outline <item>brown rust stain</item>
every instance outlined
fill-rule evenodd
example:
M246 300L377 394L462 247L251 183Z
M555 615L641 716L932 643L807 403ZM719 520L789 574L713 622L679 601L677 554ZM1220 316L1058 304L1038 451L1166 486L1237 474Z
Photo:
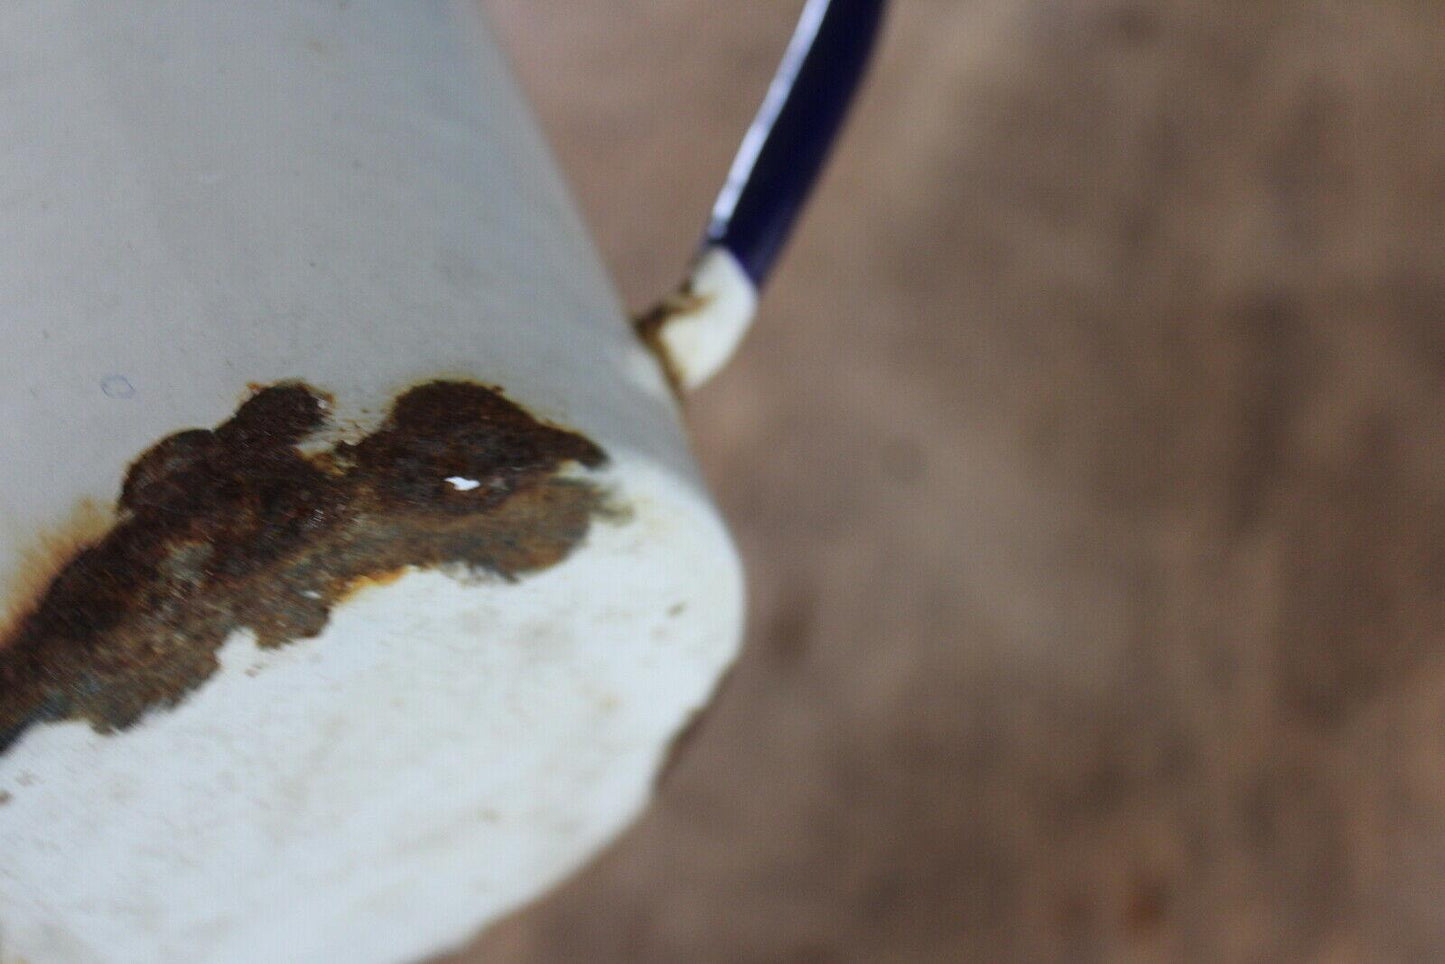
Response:
M334 605L355 590L397 579L409 568L441 568L513 578L559 563L584 537L604 500L589 479L558 474L570 462L594 469L606 460L601 448L579 434L544 424L491 388L464 381L434 381L399 395L380 428L357 441L303 454L297 447L328 425L329 397L300 382L258 387L230 419L213 430L189 429L162 439L129 467L109 530L68 556L0 642L0 751L33 723L81 718L103 733L128 726L153 707L173 706L217 669L216 651L233 630L250 629L265 647L320 634Z

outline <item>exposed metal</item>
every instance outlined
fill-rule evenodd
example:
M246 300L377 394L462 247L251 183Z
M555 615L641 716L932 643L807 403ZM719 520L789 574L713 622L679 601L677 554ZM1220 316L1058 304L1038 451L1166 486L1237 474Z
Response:
M545 424L492 388L461 381L433 381L399 395L381 427L358 441L301 449L328 425L330 401L322 391L294 381L258 389L224 425L178 432L158 442L131 465L117 503L117 521L102 538L76 552L0 642L0 751L34 722L82 718L101 732L129 726L153 707L174 705L217 669L216 651L234 630L250 629L264 648L320 634L334 605L361 586L394 578L408 567L452 567L463 572L513 578L560 562L584 538L603 501L599 489L584 477L558 475L569 462L592 468L605 462L604 452L584 436Z

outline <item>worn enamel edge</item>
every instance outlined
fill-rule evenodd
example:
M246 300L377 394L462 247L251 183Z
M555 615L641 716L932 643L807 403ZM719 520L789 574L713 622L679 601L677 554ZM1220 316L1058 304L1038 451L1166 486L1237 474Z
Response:
M675 388L685 390L696 388L716 374L734 355L756 314L758 292L733 254L723 247L713 246L704 250L678 292L638 317L635 323L639 334L658 354Z

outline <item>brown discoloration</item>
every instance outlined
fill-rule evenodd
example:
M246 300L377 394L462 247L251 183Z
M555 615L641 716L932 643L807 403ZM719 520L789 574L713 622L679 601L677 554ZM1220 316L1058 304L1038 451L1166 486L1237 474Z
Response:
M328 397L301 383L262 387L216 430L192 429L166 437L136 460L123 483L114 527L60 567L0 649L0 749L35 721L85 719L102 732L128 726L152 707L175 704L217 669L216 650L234 630L250 629L264 647L320 634L334 604L361 587L388 583L415 566L514 577L554 565L582 540L601 504L600 492L587 480L558 476L565 463L600 466L605 453L583 436L543 424L490 388L459 381L438 381L415 387L398 398L381 428L359 441L305 454L296 447L328 424ZM447 482L455 476L480 483L464 491Z
M697 312L709 304L710 299L694 292L692 283L689 278L678 291L635 316L633 322L635 333L658 359L669 384L677 396L682 396L683 381L675 360L662 338L662 333L667 324L676 318Z

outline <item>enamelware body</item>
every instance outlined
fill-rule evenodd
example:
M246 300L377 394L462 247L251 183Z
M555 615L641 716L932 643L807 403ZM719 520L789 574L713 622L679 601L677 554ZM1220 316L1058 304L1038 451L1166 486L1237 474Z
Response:
M559 880L636 815L675 732L705 700L739 643L743 597L737 557L696 470L661 366L631 329L500 56L468 3L93 4L47 0L1 10L0 309L6 344L0 359L0 576L11 642L76 544L95 543L131 515L169 525L163 512L115 508L131 463L175 432L224 426L258 390L302 383L326 398L326 427L306 444L354 444L381 430L405 392L438 381L487 386L542 424L582 437L606 456L592 467L564 459L548 471L588 486L598 502L542 564L409 565L348 584L317 633L267 642L242 624L214 651L214 664L146 701L139 717L109 716L95 701L144 698L71 654L0 757L0 961L389 961L442 950ZM523 464L494 479L435 478L440 499L533 479ZM265 570L237 594L265 608L273 574ZM145 684L165 678L171 656L150 654Z

